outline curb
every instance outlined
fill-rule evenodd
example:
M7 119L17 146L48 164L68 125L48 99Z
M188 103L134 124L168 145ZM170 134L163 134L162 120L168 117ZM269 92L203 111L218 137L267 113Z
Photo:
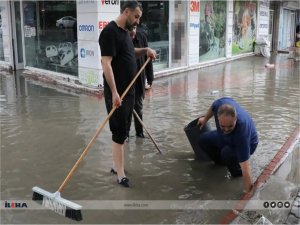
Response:
M79 91L87 95L92 95L98 97L102 97L103 95L103 89L92 88L81 85L76 83L76 81L71 82L70 80L66 79L56 79L55 77L47 76L32 72L28 71L24 71L21 75L26 78L32 80L47 84L53 86L53 88L55 88L59 87L60 89L67 90L73 92L77 92Z
M290 152L292 151L300 136L300 124L293 132L276 154L270 162L265 168L254 183L254 187L255 189L260 187L269 179L270 175L274 173L274 172L284 161L287 157ZM240 212L242 212L245 207L247 203L252 197L253 196L251 193L247 193L243 195L239 201L236 206L236 210ZM232 211L231 211L220 220L219 224L229 224L239 215L237 215Z

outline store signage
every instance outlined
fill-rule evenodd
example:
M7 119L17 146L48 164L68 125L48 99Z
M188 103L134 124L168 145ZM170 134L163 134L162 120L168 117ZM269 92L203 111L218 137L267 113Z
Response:
M35 37L36 35L36 29L35 27L31 27L26 25L24 27L24 36L29 38L31 37Z
M97 0L77 0L78 2L78 4L91 4L92 2L92 4L97 2Z
M77 16L80 13L86 13L97 12L98 6L98 4L100 4L99 0L79 0L75 1L77 2Z
M88 50L84 48L81 48L80 50L80 54L81 58L92 57L96 56L95 55L95 52L92 50Z
M78 63L79 67L84 67L88 68L99 69L101 68L100 57L100 49L98 41L81 41L79 42L78 43Z
M189 30L188 39L189 54L188 57L188 64L191 65L199 63L199 36L200 22L199 24L200 18L200 2L199 0L197 1L191 1L190 4L189 23L189 27L188 32Z
M99 21L98 26L99 30L103 30L108 23L110 22L108 21Z
M190 11L193 12L200 12L200 2L198 1L191 1L190 6Z
M267 11L260 11L259 13L260 17L268 17L269 16L269 12Z
M197 29L200 27L200 23L190 23L190 28Z
M200 14L198 14L199 16L190 16L190 20L189 27L190 27L189 32L189 36L193 35L198 36L199 36L200 23L199 22L200 19L199 19Z
M119 5L120 4L119 0L101 0L102 5Z
M79 79L80 83L84 84L84 85L96 87L101 86L103 82L102 75L102 70L93 69L87 68L83 68L79 67Z
M98 41L99 36L98 21L98 13L96 12L94 13L80 13L77 15L78 27L78 40L83 40Z
M99 0L98 7L98 12L103 13L115 13L119 14L117 16L119 15L120 11L120 0Z
M269 7L269 0L261 0L260 3L261 6Z
M94 30L95 30L93 25L79 25L79 31L88 32L94 32Z
M258 36L267 36L269 32L269 7L264 4L264 2L261 2L260 5L258 15Z
M109 23L111 21L118 17L119 13L102 13L98 14L98 25L99 33L101 33L101 32Z

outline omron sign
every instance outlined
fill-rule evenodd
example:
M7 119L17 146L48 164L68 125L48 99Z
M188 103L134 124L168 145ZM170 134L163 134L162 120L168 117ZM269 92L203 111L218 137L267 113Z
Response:
M191 1L190 8L191 12L200 12L200 2L198 1Z
M102 5L119 5L119 0L101 0Z
M88 32L94 32L94 26L92 25L79 25L79 31Z
M92 57L96 56L95 55L95 52L93 50L89 50L82 48L80 50L80 54L81 58Z

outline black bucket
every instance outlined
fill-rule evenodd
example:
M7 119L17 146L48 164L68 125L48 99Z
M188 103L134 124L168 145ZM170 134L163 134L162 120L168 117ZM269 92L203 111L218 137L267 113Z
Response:
M199 137L202 133L209 131L211 131L211 126L207 123L200 131L200 127L201 126L197 125L198 121L198 118L197 118L184 127L184 130L189 141L197 158L202 161L209 161L211 160L209 156L201 149L198 143Z

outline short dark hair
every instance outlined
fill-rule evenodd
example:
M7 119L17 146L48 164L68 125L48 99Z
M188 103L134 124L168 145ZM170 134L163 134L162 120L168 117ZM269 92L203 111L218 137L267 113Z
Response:
M230 116L234 118L238 117L237 116L237 113L235 107L229 104L224 104L220 106L217 113L218 116L224 115L226 116Z
M122 1L121 4L121 13L123 13L126 8L128 8L132 10L136 9L138 6L142 12L142 9L143 11L142 6L138 1Z

